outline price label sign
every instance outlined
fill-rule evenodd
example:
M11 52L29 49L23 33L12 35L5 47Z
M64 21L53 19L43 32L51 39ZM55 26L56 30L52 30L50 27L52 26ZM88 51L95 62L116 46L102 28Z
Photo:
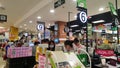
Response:
M86 12L82 11L79 13L79 18L82 23L86 23L87 21L87 16Z

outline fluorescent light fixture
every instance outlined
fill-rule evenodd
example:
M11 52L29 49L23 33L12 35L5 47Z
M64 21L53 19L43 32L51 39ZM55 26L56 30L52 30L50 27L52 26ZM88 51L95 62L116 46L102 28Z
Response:
M32 23L34 21L29 21L29 23Z
M87 27L83 27L81 28L85 28Z
M27 28L24 29L27 30Z
M41 16L38 16L37 19L41 19Z
M72 27L78 27L80 25L71 25L73 26L69 26Z
M27 24L24 24L24 26L27 26Z
M120 28L120 25L117 26Z
M0 27L0 29L4 28L5 27Z
M99 11L103 11L105 9L103 8L99 8Z
M22 26L19 27L22 28Z
M75 32L80 32L80 30L75 30Z
M101 23L106 21L104 20L99 20L98 21L94 21L92 22L96 24L97 23Z
M106 26L108 25L112 25L112 23L108 23L106 24L102 24Z
M52 9L51 8L50 13L54 13L55 11L56 10Z
M2 7L2 4L0 2L0 7Z

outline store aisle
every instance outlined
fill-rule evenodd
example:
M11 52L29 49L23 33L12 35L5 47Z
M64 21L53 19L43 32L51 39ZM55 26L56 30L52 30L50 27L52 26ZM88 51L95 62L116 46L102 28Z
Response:
M2 54L0 50L0 68L4 68L5 64L5 60L4 62L2 56L1 54Z
M0 59L0 68L4 68L5 64L5 60L4 62L1 56Z

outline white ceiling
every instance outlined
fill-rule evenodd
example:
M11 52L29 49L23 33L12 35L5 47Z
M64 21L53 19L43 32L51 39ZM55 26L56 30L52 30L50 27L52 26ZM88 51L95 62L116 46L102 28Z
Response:
M66 21L67 23L68 19L68 13L69 11L72 12L70 17L71 19L69 20L75 20L74 16L78 13L77 9L76 8L76 2L75 2L72 0L66 0L66 3L60 7L56 8L55 11L56 12L52 14L48 11L51 9L55 9L52 7L54 7L54 0L10 0L12 1L8 0L0 0L0 4L1 3L5 6L6 10L2 11L0 11L0 12L4 13L8 15L8 22L5 24L2 25L8 25L6 26L13 25L14 25L20 28L21 25L23 30L24 29L27 28L27 30L37 31L36 28L37 23L36 25L37 18L35 17L40 16L43 18L39 21L43 21L46 22L46 26L49 26L47 25L52 24L56 21ZM108 7L108 2L112 2L114 5L115 1L114 3L115 0L87 0L88 14L89 16L105 12L111 10ZM101 7L105 8L105 10L100 12L97 10ZM118 0L118 7L120 7L120 0ZM30 24L29 21L33 21L34 22ZM27 26L24 26L24 24L27 24Z
M12 25L15 24L16 21L18 21L19 19L22 18L24 14L26 14L27 12L29 12L30 9L32 9L35 5L38 4L39 2L43 0L0 0L0 4L2 4L4 6L5 10L2 10L0 9L0 13L5 14L8 16L8 22L3 24L2 25L5 25L5 26L11 26ZM1 24L0 24L1 25Z

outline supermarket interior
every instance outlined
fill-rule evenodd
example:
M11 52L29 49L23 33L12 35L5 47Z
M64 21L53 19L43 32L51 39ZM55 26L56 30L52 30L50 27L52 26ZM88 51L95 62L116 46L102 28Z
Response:
M120 27L119 23L120 19L120 0L0 0L0 68L120 68Z

